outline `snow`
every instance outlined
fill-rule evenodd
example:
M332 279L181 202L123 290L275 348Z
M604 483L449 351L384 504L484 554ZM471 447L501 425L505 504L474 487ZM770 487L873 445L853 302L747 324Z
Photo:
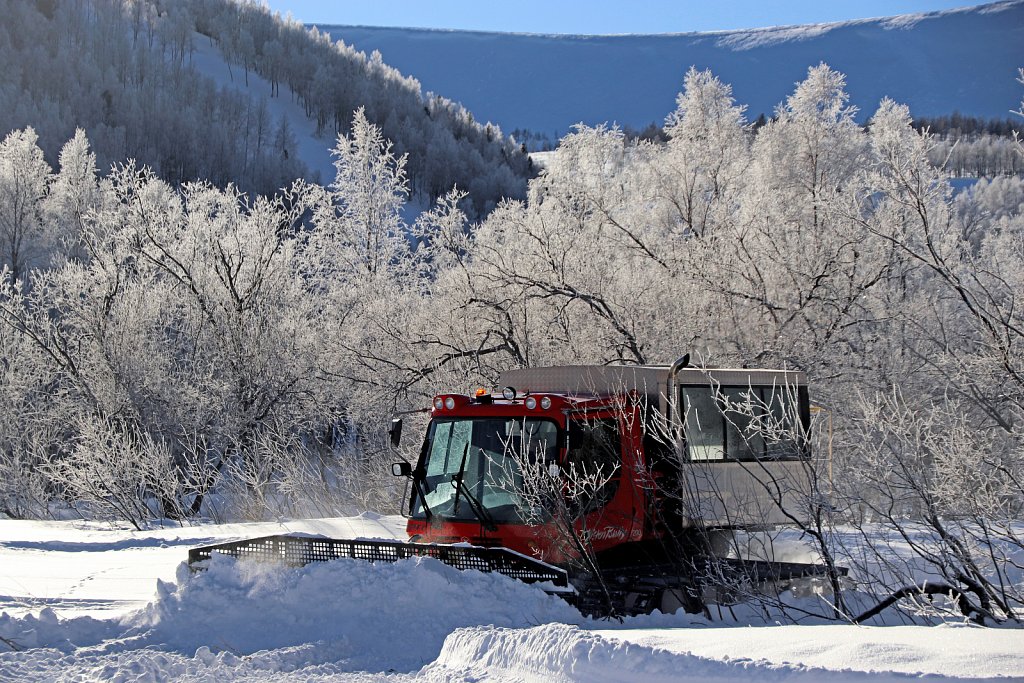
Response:
M183 562L189 547L234 538L293 533L359 538L404 538L404 519L366 514L359 517L255 524L168 526L137 531L81 522L0 521L0 680L225 681L685 681L689 680L886 681L926 675L937 680L995 679L1024 681L1024 630L981 628L967 625L859 627L839 624L748 626L741 620L721 621L682 613L626 619L623 623L586 620L567 604L537 588L495 575L458 571L427 557L377 565L347 559L292 569L215 556L207 571L192 573Z
M853 22L843 24L813 24L794 26L765 28L739 32L730 32L722 36L715 42L716 46L736 51L740 51L773 46L789 42L807 40L823 36L833 29L849 25Z
M92 522L61 522L0 520L0 609L12 615L22 615L48 607L58 616L91 616L99 618L121 616L143 607L155 597L156 580L173 581L176 576L176 567L186 557L188 548L235 539L298 532L310 533L342 538L405 538L404 521L401 517L382 517L368 514L360 517L277 523L209 525L189 527L173 525L140 532Z
M317 135L315 121L305 115L304 107L298 103L287 84L281 82L278 96L271 98L271 83L250 69L247 86L244 70L237 65L230 67L215 45L211 45L210 38L194 32L193 41L195 49L191 57L191 65L202 75L212 80L218 87L236 91L250 98L255 102L265 98L274 130L282 119L287 119L296 141L295 151L310 171L307 180L326 186L335 180L336 172L332 152L337 140L329 135ZM407 225L412 225L421 214L430 208L426 198L409 198L402 208L402 217Z
M415 670L435 659L447 635L458 628L483 623L511 626L581 619L578 613L563 601L535 588L493 574L463 573L430 557L379 565L348 559L311 565L290 571L271 565L242 563L217 555L209 570L189 580L188 569L180 570L177 585L163 584L159 600L130 618L131 632L142 632L144 642L187 654L209 644L241 654L324 641L316 656L344 662L354 671Z
M1020 636L1003 638L997 648L1004 667L994 666L984 660L991 646L983 629L966 642L967 647L980 647L985 656L973 655L953 638L940 638L935 646L927 643L920 632L896 636L896 644L880 633L858 637L857 629L841 626L819 627L833 630L830 638L808 640L799 626L765 629L681 629L664 631L590 630L558 624L518 630L490 627L460 630L448 638L437 660L420 672L429 680L436 680L441 671L447 675L440 680L645 681L746 681L753 680L796 681L906 681L906 674L926 673L931 681L956 680L962 670L964 678L1002 677L1006 680L1021 680ZM722 631L733 632L722 647L709 646ZM950 651L939 652L939 645L955 644ZM825 655L818 657L820 647L825 647ZM856 656L843 658L843 650Z
M748 118L771 114L812 67L823 61L847 75L852 104L859 108L861 118L872 115L885 95L909 106L913 115L945 115L956 111L975 116L1007 118L1020 104L1020 89L1015 79L1024 43L1024 4L1018 0L965 9L849 22L709 33L601 36L561 36L345 26L318 27L368 53L379 49L386 63L419 80L423 88L461 102L480 121L492 121L508 133L518 128L544 134L554 141L568 133L572 124L615 122L640 129L652 122L660 124L673 109L686 70L692 65L700 69L710 68L721 80L732 85L736 101L747 106Z
M212 45L209 38L198 33L193 33L193 42L195 49L191 57L191 65L202 75L212 80L218 87L236 91L249 97L255 102L265 98L274 130L282 119L287 119L296 140L296 152L310 170L310 181L325 185L334 180L335 172L330 151L336 142L332 137L317 135L315 123L306 116L304 109L296 100L288 86L282 82L279 96L271 97L271 84L252 70L248 73L248 86L243 68L237 65L229 67L217 47Z
M626 631L594 631L604 637L621 638L646 647L718 660L732 660L739 651L749 660L777 667L797 662L804 666L833 671L890 672L937 675L966 679L1024 676L1020 651L1024 641L1024 635L1019 630L982 628L963 624L946 624L925 628L915 626L855 627L836 625L790 625L671 629L633 629Z

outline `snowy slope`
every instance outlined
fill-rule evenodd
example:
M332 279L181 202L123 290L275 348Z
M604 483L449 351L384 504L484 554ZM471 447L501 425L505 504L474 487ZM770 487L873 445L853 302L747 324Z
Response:
M1015 79L1018 67L1024 66L1024 2L1017 0L961 10L832 24L713 33L604 36L562 36L339 26L319 27L363 51L380 50L385 62L420 80L424 88L463 103L478 120L497 122L506 133L520 127L559 138L574 124L612 121L637 127L662 122L673 106L687 68L708 68L733 87L737 102L748 105L748 118L771 113L812 66L824 61L848 75L848 91L864 116L873 112L884 95L909 105L914 115L942 115L958 110L969 115L1005 118L1020 104L1021 90Z
M1012 629L988 629L958 624L939 626L856 627L837 624L810 626L743 626L741 622L710 622L688 614L642 616L619 623L587 621L562 601L536 588L499 576L457 571L431 559L411 559L387 566L344 560L287 570L216 557L208 571L192 575L182 564L188 547L219 539L290 531L352 537L402 537L402 518L365 515L355 518L240 525L173 527L138 532L75 522L0 522L0 681L104 680L119 681L578 681L585 682L736 681L903 681L925 674L932 680L1024 680L1024 631Z
M257 102L265 98L274 128L286 118L295 137L296 151L309 170L311 181L326 185L334 179L335 171L330 152L336 141L328 136L317 136L315 123L305 115L303 107L296 101L287 85L283 83L278 97L271 97L271 84L253 71L249 73L247 82L242 66L229 66L216 46L211 45L209 38L195 32L193 36L194 51L191 56L191 65L202 75L214 81L218 87L240 93Z
M336 173L332 151L337 141L329 135L317 135L315 122L306 116L303 106L297 102L287 84L281 84L279 97L270 97L271 87L269 82L252 70L249 74L247 83L242 68L236 65L230 67L218 49L203 35L195 33L193 39L195 49L191 57L191 65L202 75L213 80L219 87L240 93L257 102L265 98L274 128L283 119L287 119L295 140L295 152L310 171L307 180L326 186L333 182ZM408 200L402 211L403 219L411 225L421 213L429 208L425 199L414 197Z

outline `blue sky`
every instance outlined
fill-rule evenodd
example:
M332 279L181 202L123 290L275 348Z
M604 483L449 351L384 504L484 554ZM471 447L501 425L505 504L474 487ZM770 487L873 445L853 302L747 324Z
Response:
M617 0L587 0L583 2L564 0L518 0L514 3L481 0L267 0L271 8L284 14L290 11L295 18L306 23L439 28L515 32L592 34L627 33L663 33L736 29L780 25L829 22L930 11L983 4L960 0L650 0L636 2Z

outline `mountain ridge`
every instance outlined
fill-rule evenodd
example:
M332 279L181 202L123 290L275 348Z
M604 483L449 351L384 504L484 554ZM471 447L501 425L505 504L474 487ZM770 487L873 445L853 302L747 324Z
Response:
M492 121L506 130L527 129L561 137L576 123L594 124L613 122L638 128L662 121L672 109L685 72L691 65L708 69L733 86L736 101L748 105L747 116L770 115L810 67L824 61L847 75L851 101L866 119L885 95L907 104L915 115L934 116L956 112L989 118L1005 118L1020 100L1015 68L1024 65L1024 1L1008 0L984 5L931 12L830 23L693 33L583 35L321 25L317 29L368 53L377 49L388 64L417 79L424 88L461 102L480 120Z
M736 34L743 34L799 28L824 27L840 27L850 25L886 22L891 24L890 28L904 28L903 22L915 22L921 19L979 11L983 13L997 11L1024 3L1024 0L1000 0L993 2L947 9L896 15L885 15L832 22L815 22L804 24L780 24L741 29L721 29L706 31L673 31L653 33L633 32L596 34L518 31L495 31L476 29L400 26L384 26L368 24L331 24L308 22L307 26L325 30L332 28L382 29L392 30L425 32L560 38L648 37L657 36L679 37L714 36Z

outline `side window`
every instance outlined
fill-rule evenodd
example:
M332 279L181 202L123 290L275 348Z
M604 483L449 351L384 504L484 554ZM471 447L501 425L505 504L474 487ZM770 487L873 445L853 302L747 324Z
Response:
M738 460L755 460L764 457L764 448L765 442L762 430L763 405L759 386L751 388L723 388L720 393L722 410L725 418L726 432L726 446L728 458Z
M429 457L427 461L427 477L450 471L448 462L449 456L449 443L452 437L453 422L446 422L436 421L433 425L433 432L431 436Z
M613 418L590 419L581 417L569 419L568 446L565 469L567 477L567 494L581 511L588 512L607 504L613 497L618 487L621 469L621 439L617 420Z
M805 427L801 414L806 396L806 389L795 391L793 387L778 386L774 387L762 387L763 400L767 410L765 425L766 456L770 459L794 459L802 457L805 452L800 444L800 435Z
M793 424L802 424L797 408L806 402L802 388L800 394L791 387L781 386L756 386L752 387L720 387L716 393L711 387L681 387L681 396L684 412L684 431L689 459L693 461L779 459L795 459L803 455Z
M683 387L682 392L682 404L685 410L684 417L684 434L690 459L699 461L714 460L721 460L725 458L725 439L722 413L710 387Z

